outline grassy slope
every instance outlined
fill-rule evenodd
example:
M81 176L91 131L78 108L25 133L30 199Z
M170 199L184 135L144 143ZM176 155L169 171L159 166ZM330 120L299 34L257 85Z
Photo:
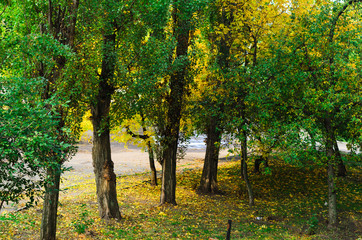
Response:
M326 172L322 167L311 170L304 168L299 168L284 164L271 163L272 175L250 175L256 196L256 207L250 208L247 204L247 193L244 185L239 176L239 162L229 162L221 167L219 171L219 184L225 195L219 196L200 196L193 190L198 183L200 176L200 170L188 170L178 177L177 200L178 206L157 206L159 199L160 187L151 187L147 182L147 174L118 177L118 196L122 213L124 220L119 222L111 221L100 221L97 215L97 209L94 180L87 178L77 179L71 178L64 180L64 184L69 186L75 182L82 182L73 186L61 194L61 204L59 208L58 229L58 239L221 239L225 239L228 218L233 221L232 226L231 239L357 239L362 237L362 175L361 167L349 168L349 177L337 180L340 223L339 230L331 231L326 228L327 221L326 190ZM13 214L0 215L0 239L37 239L40 226L41 214L41 205L37 207Z

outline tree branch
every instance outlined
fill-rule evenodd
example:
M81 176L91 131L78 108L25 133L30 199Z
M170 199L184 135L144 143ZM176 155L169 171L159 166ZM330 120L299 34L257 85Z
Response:
M8 4L6 4L3 11L0 13L0 18L1 16L6 10L8 6ZM1 208L0 207L0 209L1 209Z
M148 140L147 139L151 137L145 134L137 134L133 133L130 129L128 125L126 128L128 134L135 138L140 138L144 140Z
M334 35L336 24L337 26L337 22L341 15L344 13L348 6L352 5L353 3L362 2L362 0L351 0L347 2L337 14L333 20L332 19L332 24L329 35L329 40L328 38L329 43L332 43Z

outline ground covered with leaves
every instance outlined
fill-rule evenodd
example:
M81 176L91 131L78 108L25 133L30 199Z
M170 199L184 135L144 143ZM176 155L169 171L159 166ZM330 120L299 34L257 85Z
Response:
M270 162L270 170L268 174L251 174L250 178L252 182L256 197L256 203L255 207L249 207L247 193L244 182L240 179L239 161L231 161L221 166L219 172L219 185L224 194L212 196L197 194L195 190L200 178L201 169L184 169L178 178L177 197L178 206L158 206L160 191L160 186L154 187L150 186L147 173L129 176L118 176L118 197L123 218L121 221L103 221L98 218L94 179L87 176L73 176L63 180L63 186L68 186L66 191L61 192L59 209L57 239L225 239L228 220L232 220L231 239L358 239L362 237L362 170L360 165L348 167L348 177L337 179L339 210L339 228L333 230L327 229L327 198L326 171L322 166L310 168L293 166L275 161ZM5 213L0 216L0 239L38 239L41 219L41 205L15 213Z

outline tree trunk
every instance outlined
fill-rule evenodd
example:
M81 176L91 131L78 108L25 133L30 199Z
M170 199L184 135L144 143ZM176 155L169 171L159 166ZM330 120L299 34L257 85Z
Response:
M92 156L97 190L97 194L99 214L101 218L108 219L112 218L121 219L117 198L116 187L116 176L114 170L113 162L111 159L111 153L110 142L109 129L105 129L101 127L102 122L102 118L98 119L93 119L93 128L94 128ZM92 113L94 116L94 111Z
M57 215L57 211L59 195L59 191L62 163L67 159L60 159L57 165L57 169L50 167L47 170L47 176L49 180L45 187L45 193L43 207L42 219L40 233L40 240L56 240ZM77 20L77 12L79 4L79 0L73 0L67 12L68 16L64 17L66 8L64 8L63 17L60 17L62 11L56 11L61 8L58 4L54 8L52 1L48 0L48 30L56 40L65 45L70 46L73 50L74 46L74 42L76 34L75 32ZM43 64L41 63L41 69L38 74L48 80L48 82L42 94L43 100L51 98L56 89L50 90L51 85L56 86L55 82L61 78L62 72L66 64L66 60L65 57L59 56L53 56L56 58L57 66L49 71L52 73L48 76L45 76L45 72L43 68ZM56 111L62 118L58 127L59 139L64 140L62 128L64 127L65 118L62 113L63 109L61 107ZM41 34L45 33L43 27L40 28ZM54 20L53 17L57 18L58 22Z
M218 160L220 148L220 144L222 135L221 126L221 121L220 116L223 115L224 109L224 102L219 103L212 100L211 104L214 108L211 112L216 112L216 117L214 113L207 119L207 145L202 175L198 190L201 193L207 194L212 193L212 194L219 193L217 182L217 176ZM229 41L231 36L229 32L217 41L214 34L209 35L210 41L212 42L216 42L218 50L218 54L216 56L216 60L223 75L226 75L229 70L230 42ZM227 12L223 6L219 8L215 8L211 14L217 16L215 24L223 24L226 26L230 26L233 19L232 16L227 17ZM217 81L217 85L219 88L223 84L221 81Z
M337 176L340 177L346 177L347 173L347 171L345 165L344 165L342 157L338 146L338 143L335 139L334 141L334 155L336 159L338 162L338 167Z
M154 155L152 147L150 142L147 142L147 147L149 156L150 170L151 170L150 177L151 185L153 186L157 186L157 172L155 166Z
M184 66L179 69L171 75L170 82L170 93L168 97L168 105L166 125L163 135L162 146L164 149L163 153L162 174L162 180L160 204L170 203L172 204L176 204L175 191L176 193L176 161L179 133L183 97L185 89L186 77L188 63L185 63ZM176 58L186 57L188 52L190 31L190 25L189 16L186 17L187 13L186 9L182 9L184 2L178 1L175 4L173 12L174 35L175 35L177 44L176 49Z
M59 191L61 171L61 166L59 163L58 169L48 168L47 171L47 175L50 181L46 185L45 189L45 193L43 207L42 220L41 225L40 240L55 240L56 238L57 215L57 211L59 195Z
M336 196L336 189L334 181L334 168L333 163L329 162L328 165L328 217L329 221L328 222L328 227L332 228L336 226L337 224L337 215Z
M200 193L208 194L212 194L219 193L217 182L217 173L219 153L220 148L221 136L222 135L218 125L218 121L215 117L211 117L210 121L210 126L208 126L207 133L206 151L204 163L201 180L198 189Z
M109 35L104 35L103 51L102 68L98 90L98 94L94 104L91 106L93 130L93 142L92 157L96 183L98 204L99 214L101 218L106 219L114 218L117 219L121 219L121 216L117 199L116 184L116 176L114 172L114 165L111 159L110 134L109 123L110 119L109 113L111 101L111 96L115 90L111 84L113 78L116 61L115 53L115 40L116 36L114 33Z
M259 157L255 159L254 166L254 173L260 174L261 173L260 168L261 163L263 163L265 168L269 167L268 159L267 157L259 156Z
M254 206L254 196L251 184L249 180L247 166L247 134L245 130L242 130L243 137L241 147L242 158L241 165L241 171L245 181L248 193L249 199L249 206Z
M326 153L328 161L327 166L327 173L328 195L328 227L330 228L334 228L337 224L337 216L336 189L334 180L335 176L334 169L335 164L334 151L333 147L334 145L334 135L333 130L331 124L331 120L327 118L325 121L326 135Z
M240 171L241 180L245 180L244 171L243 172L244 161L245 161L243 157L241 157L241 166L240 164L241 168L241 173Z
M170 203L176 205L176 163L177 143L177 139L172 140L169 144L167 144L166 148L163 153L162 175L161 197L160 202L161 204Z
M261 157L256 158L254 164L254 173L260 174L260 166L263 160L264 159L260 156Z

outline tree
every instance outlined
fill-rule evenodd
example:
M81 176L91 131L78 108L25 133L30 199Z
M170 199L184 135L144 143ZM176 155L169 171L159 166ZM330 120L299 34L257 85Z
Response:
M70 48L74 48L75 31L77 18L77 13L79 1L75 0L70 3L60 4L62 3L54 3L50 0L49 0L45 16L47 16L47 29L54 39L60 43L69 46ZM41 239L56 239L57 210L58 204L60 186L61 166L68 159L63 157L58 157L58 165L50 165L47 169L47 175L50 182L45 186L46 192L44 199L41 232ZM48 79L42 95L42 99L48 99L59 90L58 88L53 86L61 81L64 81L63 76L65 66L66 68L67 58L63 55L55 55L54 58L56 64L53 69L47 69L44 67L44 63L40 63L39 75ZM74 139L70 137L64 132L64 128L66 125L68 108L58 105L55 112L61 116L60 121L57 127L58 139L59 142L66 142L70 144L74 143ZM47 33L41 26L40 29L41 33ZM48 76L45 71L51 71Z
M327 168L329 227L337 226L337 190L335 186L335 168L337 164L335 147L336 137L342 130L356 132L352 129L342 128L338 125L343 122L347 126L358 126L353 124L358 121L356 116L361 113L360 102L361 81L359 68L360 60L360 26L354 24L356 16L353 9L348 11L357 1L349 1L344 3L326 2L314 5L314 10L305 15L292 14L292 20L288 39L282 36L280 41L285 46L280 46L274 60L278 67L282 64L284 69L275 76L274 84L278 86L280 92L289 104L290 113L296 116L294 123L302 127L296 127L296 135L301 135L301 129L309 128L308 132L321 132L322 149L326 152L321 163ZM299 141L304 139L298 137Z
M58 101L54 98L43 102L39 97L37 90L39 87L43 87L43 82L38 79L30 79L7 77L1 76L0 85L1 92L0 101L0 173L0 210L4 203L17 202L22 199L27 198L27 206L33 205L35 198L43 192L43 187L48 181L44 172L47 167L57 163L59 157L54 154L61 155L66 152L67 144L58 142L56 129L59 121L59 116L50 114L46 106L50 104L54 104Z
M6 69L7 75L27 79L35 79L43 84L37 85L42 87L38 97L44 102L44 106L48 113L57 119L57 127L52 129L56 135L59 146L63 145L68 146L49 152L46 156L53 160L44 166L46 170L45 194L44 198L41 233L41 239L55 239L60 178L63 163L74 153L73 143L76 138L76 131L71 132L66 129L76 130L79 117L80 109L75 110L78 106L77 89L76 76L72 75L71 66L68 61L74 57L72 50L74 46L78 1L63 3L64 2L42 1L35 4L31 2L21 3L15 1L11 3L11 14L7 12L5 20L7 38L11 40L6 47L7 61L11 62ZM52 102L56 95L59 100L58 102ZM19 26L17 22L25 23ZM21 43L15 48L16 43Z
M206 150L204 164L200 183L197 190L202 193L218 193L217 176L218 161L222 135L223 131L223 117L225 110L224 88L225 82L229 80L229 70L231 39L230 41L231 33L229 29L233 19L233 11L223 5L226 3L218 1L209 5L206 12L207 25L203 27L203 34L206 35L205 44L211 46L208 53L211 57L206 58L206 61L209 61L209 66L206 66L206 74L205 83L200 82L207 86L202 93L201 99L197 100L196 104L202 104L202 108L196 107L200 112L197 121L201 122L202 128L205 128L206 137Z
M123 68L127 70L119 90L114 93L114 103L111 108L115 135L114 140L125 142L131 141L144 149L148 151L151 173L151 185L157 185L157 177L154 160L156 156L161 162L162 157L158 150L161 149L157 140L159 137L157 123L162 127L165 114L163 106L163 101L168 90L165 83L162 79L166 77L171 70L170 55L174 48L174 43L167 38L166 30L169 18L169 2L165 1L157 2L153 1L143 2L143 5L138 7L138 12L143 13L139 16L140 24L134 25L132 33L127 40L123 42L124 46L120 55L121 61L125 63Z
M230 51L228 68L230 81L227 81L225 85L226 93L225 101L229 106L225 112L225 131L234 136L240 145L236 151L241 157L241 178L245 181L249 199L249 206L254 205L254 196L250 180L249 179L247 166L248 160L248 149L250 146L250 139L255 138L259 135L267 136L268 128L267 121L263 120L265 112L262 105L259 101L263 93L259 91L262 85L269 84L261 80L258 69L260 60L267 57L267 50L270 40L270 36L274 33L278 31L286 13L286 8L283 1L277 1L273 2L265 1L248 1L244 2L232 1L232 3L227 5L230 12L233 12L233 20L229 28L224 24L220 30L222 32L229 32L231 41L230 43Z
M114 123L120 120L114 119L118 114L111 112L112 106L112 100L115 100L116 107L120 105L117 101L117 93L122 94L132 72L133 62L138 59L138 54L134 54L135 46L139 44L145 35L144 31L138 27L143 24L138 21L138 19L143 2L139 1L134 1L130 3L126 2L121 3L117 1L106 1L101 5L103 10L98 13L101 14L106 13L106 17L102 23L101 30L103 40L101 49L98 53L101 57L101 67L93 62L95 73L100 69L98 76L91 83L93 89L90 100L93 129L93 148L92 153L94 170L96 178L98 204L99 213L102 218L107 219L112 218L121 219L117 200L116 185L116 176L114 172L114 165L111 159L110 136L110 131ZM98 26L99 22L94 22L95 25Z
M188 52L191 41L190 37L193 29L193 14L199 10L202 6L203 2L185 1L187 2L175 1L172 6L172 32L176 45L174 52L176 53L170 58L173 63L173 71L169 76L169 80L168 84L169 88L169 92L166 98L165 113L165 119L161 131L161 143L163 156L162 169L161 204L169 203L176 204L176 163L180 126L181 115L183 107L184 98L188 84L188 78L190 77L188 74L189 64L189 52Z

